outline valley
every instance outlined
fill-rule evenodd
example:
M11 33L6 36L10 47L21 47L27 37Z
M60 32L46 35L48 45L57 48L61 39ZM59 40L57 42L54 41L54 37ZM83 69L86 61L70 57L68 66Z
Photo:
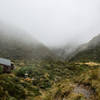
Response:
M22 38L20 42L20 37L12 36L12 40L10 36L6 38L6 32L2 30L3 34L0 34L0 57L3 58L11 59L15 65L16 68L10 73L4 73L2 72L2 68L0 66L0 100L99 100L100 96L100 84L99 86L100 80L100 76L99 78L100 70L100 60L99 56L100 52L99 40L98 39L92 40L88 43L80 46L71 51L72 46L68 46L68 48L63 48L58 50L56 49L50 49L35 39L32 39L35 41L27 42L28 38L32 40L31 38L26 35L26 37ZM64 51L63 55L62 56L63 49ZM20 34L20 30L19 33L17 34ZM99 36L95 37L98 38ZM98 40L97 42L95 41ZM93 44L92 46L90 45Z
M100 100L100 0L0 0L0 100Z

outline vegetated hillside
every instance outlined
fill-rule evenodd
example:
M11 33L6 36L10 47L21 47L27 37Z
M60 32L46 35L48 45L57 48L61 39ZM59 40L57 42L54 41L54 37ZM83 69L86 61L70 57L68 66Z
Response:
M95 37L90 41L86 44L80 46L73 54L74 55L71 59L70 61L94 61L99 62L100 60L100 35L99 35Z
M27 33L21 30L11 27L10 27L6 25L2 25L1 23L0 27L1 25L0 30L0 56L3 57L13 59L33 59L37 60L42 59L46 57L52 57L53 54L52 53L46 46L37 40L29 33Z

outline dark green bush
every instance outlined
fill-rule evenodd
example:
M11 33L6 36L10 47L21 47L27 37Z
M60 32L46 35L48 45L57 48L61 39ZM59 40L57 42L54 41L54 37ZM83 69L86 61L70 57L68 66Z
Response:
M41 89L46 89L51 87L51 84L49 80L43 80L43 82L42 80L40 84L39 82L39 85Z
M4 73L3 72L3 68L0 64L0 74Z

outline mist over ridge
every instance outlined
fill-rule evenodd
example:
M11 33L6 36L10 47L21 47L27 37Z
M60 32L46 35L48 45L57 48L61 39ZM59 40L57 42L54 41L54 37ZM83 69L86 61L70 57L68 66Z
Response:
M43 43L40 42L42 41L37 40L32 34L22 30L22 29L6 24L2 23L0 23L0 57L3 57L17 60L18 59L36 60L41 60L47 57L52 57L52 52L48 49L50 48L46 47Z
M82 1L76 0L62 0L64 1L58 0L42 0L44 1L38 0L28 0L30 1L24 0L15 0L5 1L1 0L0 3L0 20L1 20L6 23L10 24L13 26L15 25L33 35L33 37L36 37L39 41L43 42L46 46L55 47L56 45L56 47L68 44L70 42L77 42L80 44L84 43L91 39L99 33L100 33L100 16L99 12L100 6L100 1L98 0L86 0Z

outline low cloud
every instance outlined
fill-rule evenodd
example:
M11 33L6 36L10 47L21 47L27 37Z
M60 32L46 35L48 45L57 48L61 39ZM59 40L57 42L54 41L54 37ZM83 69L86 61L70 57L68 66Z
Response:
M83 43L89 41L91 38L100 33L100 0L57 0L8 0L10 1L4 0L0 0L0 19L2 22L17 26L18 27L30 33L34 36L39 40L42 41L45 45L50 46L59 46L68 44L69 42Z

